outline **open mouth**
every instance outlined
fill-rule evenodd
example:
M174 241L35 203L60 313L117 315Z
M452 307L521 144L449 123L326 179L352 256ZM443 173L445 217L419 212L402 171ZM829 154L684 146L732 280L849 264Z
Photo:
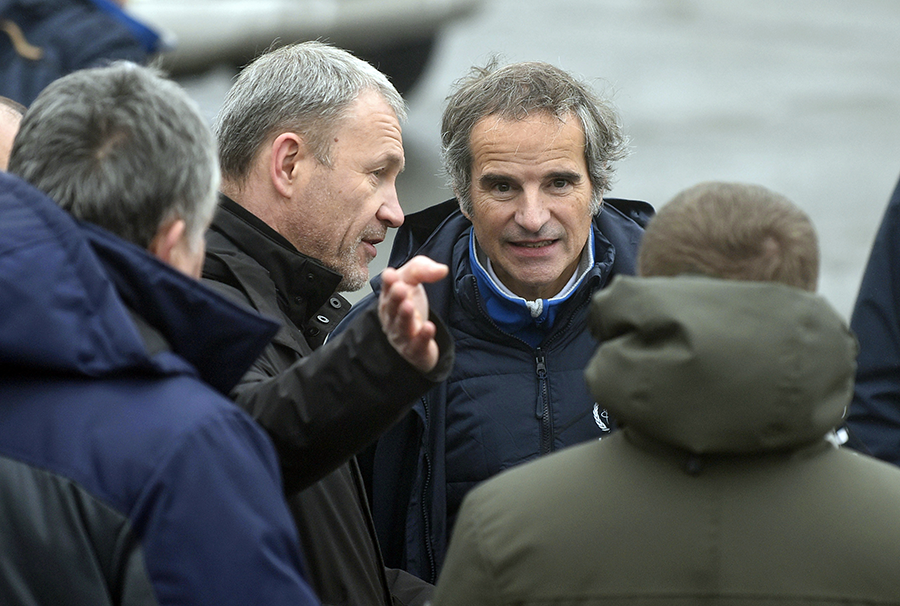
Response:
M367 254L373 258L377 256L377 251L375 245L382 240L363 240L362 243Z
M534 242L518 242L514 243L514 246L525 248L536 249L546 247L552 245L556 240L544 240L546 241Z

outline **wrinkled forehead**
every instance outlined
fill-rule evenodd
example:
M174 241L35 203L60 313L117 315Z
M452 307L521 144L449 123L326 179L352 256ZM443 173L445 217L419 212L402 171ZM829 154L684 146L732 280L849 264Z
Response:
M551 114L543 113L530 115L523 118L507 118L496 115L487 116L476 123L471 133L469 146L473 167L491 160L508 160L518 162L543 162L555 158L566 159L577 164L579 168L584 169L585 137L579 121L571 117L565 121Z
M487 144L494 146L515 146L514 151L518 150L523 152L527 149L533 152L546 148L564 146L577 155L583 156L586 150L584 130L578 117L571 113L560 116L544 111L538 111L519 116L507 116L503 114L490 114L481 118L475 122L469 135L468 147L474 161L479 146Z
M570 111L558 113L542 109L535 109L530 111L519 110L513 111L502 111L489 113L479 118L474 122L470 136L477 130L485 131L500 125L526 126L532 124L540 124L548 126L556 125L560 128L566 125L573 125L583 131L579 117L575 113Z

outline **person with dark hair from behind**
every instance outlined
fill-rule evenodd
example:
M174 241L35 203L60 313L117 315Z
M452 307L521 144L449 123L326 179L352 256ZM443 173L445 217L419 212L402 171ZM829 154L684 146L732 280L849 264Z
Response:
M851 316L850 325L860 344L860 348L853 401L850 406L846 426L848 447L900 466L900 181L898 181L876 234Z
M852 396L856 342L842 318L816 291L819 257L816 233L807 216L787 199L760 186L717 182L700 184L677 195L649 223L639 255L639 277L621 276L592 299L591 330L600 343L584 374L591 390L622 428L602 441L583 444L507 472L474 489L464 502L435 593L434 606L505 604L802 604L812 606L855 603L900 605L900 526L895 522L900 501L900 469L837 446L833 435Z
M276 455L265 433L225 395L270 340L278 325L236 306L198 283L204 248L203 234L214 212L219 174L212 134L186 92L148 68L124 63L72 73L50 84L27 110L11 151L10 174L0 173L0 441L0 594L4 605L65 604L114 605L250 604L315 605L319 602L304 579L300 545L283 497Z
M0 171L5 171L7 167L10 153L15 135L18 129L25 107L9 98L4 97L0 97Z

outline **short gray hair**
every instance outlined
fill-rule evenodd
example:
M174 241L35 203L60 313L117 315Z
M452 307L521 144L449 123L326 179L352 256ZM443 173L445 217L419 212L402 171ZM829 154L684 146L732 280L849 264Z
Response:
M522 119L534 112L543 112L563 119L568 115L575 115L579 120L585 136L584 154L593 192L593 212L597 213L604 192L609 190L614 170L612 163L628 155L628 140L623 134L618 113L610 102L601 98L567 72L545 62L522 62L501 66L495 57L485 67L473 67L468 75L457 82L447 101L443 116L441 133L443 165L451 187L458 197L461 207L468 213L472 212L471 189L472 156L470 142L473 127L483 118L493 116L514 120Z
M352 103L365 91L373 90L381 94L401 122L405 121L407 113L403 99L385 75L366 62L341 49L315 40L281 47L263 54L242 70L228 94L214 123L223 175L234 182L242 183L246 180L258 151L269 138L283 132L294 132L301 136L319 162L329 167L332 136Z
M177 218L185 221L190 245L197 247L215 210L219 173L212 133L196 105L181 87L161 75L157 70L124 61L112 65L73 72L53 82L37 97L26 112L14 142L8 171L19 175L78 218L100 226L146 249L164 223Z

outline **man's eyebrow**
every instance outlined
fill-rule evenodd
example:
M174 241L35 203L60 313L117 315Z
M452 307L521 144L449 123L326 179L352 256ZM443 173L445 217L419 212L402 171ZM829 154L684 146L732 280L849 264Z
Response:
M584 177L583 173L578 172L570 171L555 171L548 174L545 179L549 180L564 179L573 182L580 182Z
M478 181L482 186L494 184L500 182L509 182L516 180L508 175L503 174L499 173L485 173L480 176Z
M398 172L403 172L405 169L405 156L397 154L392 153L388 155L388 161L390 164L398 167Z
M387 159L388 163L399 168L401 173L406 169L406 158L401 154L397 154L391 153L387 155Z
M373 166L396 167L398 168L398 172L403 172L405 169L405 156L391 152L388 152L376 158L373 162Z

